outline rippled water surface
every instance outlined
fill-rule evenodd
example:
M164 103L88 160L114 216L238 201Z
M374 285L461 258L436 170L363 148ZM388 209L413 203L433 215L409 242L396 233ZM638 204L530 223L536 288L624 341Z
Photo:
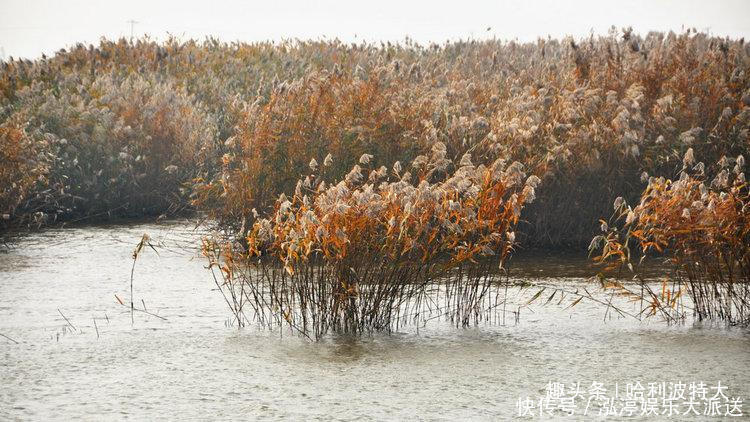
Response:
M535 304L523 309L519 324L512 322L459 330L439 321L418 329L406 326L402 332L356 340L334 336L314 344L289 334L248 328L239 331L229 325L229 312L196 248L200 234L187 222L156 224L63 229L22 236L0 252L0 335L0 378L0 420L29 419L253 419L512 419L517 413L516 403L520 396L540 397L548 382L604 383L696 381L729 385L733 396L750 397L750 334L745 330L693 325L668 326L655 320L643 322L607 314L602 306L583 301L575 307ZM576 289L585 286L585 263L569 258L534 257L515 261L518 277ZM155 239L159 255L148 248L136 262L134 293L138 305L167 319L136 313L132 326L129 308L117 303L130 301L131 252L145 231ZM514 302L522 304L536 291L511 289Z

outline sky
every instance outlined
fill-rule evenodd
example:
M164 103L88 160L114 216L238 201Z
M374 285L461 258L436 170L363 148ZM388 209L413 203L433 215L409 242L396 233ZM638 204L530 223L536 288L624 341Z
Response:
M154 0L106 1L84 0L0 0L0 58L17 57L37 59L43 52L48 55L79 42L96 44L101 37L112 39L131 36L131 19L133 35L163 39L171 34L183 39L213 36L225 41L255 41L293 39L339 39L346 42L369 41L402 41L407 37L424 44L432 42L442 43L447 40L496 38L507 40L532 41L540 37L586 36L606 33L612 25L618 28L631 26L641 35L653 30L681 32L685 27L708 31L713 35L750 38L750 0L621 0L539 1L523 0L469 1L441 0L423 1L389 0L370 1L294 0L237 1L203 0L162 1Z

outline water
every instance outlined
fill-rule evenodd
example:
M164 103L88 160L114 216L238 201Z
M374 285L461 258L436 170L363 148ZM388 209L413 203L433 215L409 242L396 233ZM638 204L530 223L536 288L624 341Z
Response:
M750 398L750 334L747 330L686 324L671 327L655 320L640 322L607 314L601 306L585 301L574 307L532 305L522 311L520 324L489 325L459 330L439 321L422 328L406 327L402 332L356 340L333 336L314 344L293 335L250 328L240 331L228 325L230 314L194 244L200 236L186 221L169 223L51 230L22 237L0 255L0 332L19 343L0 336L0 420L33 419L336 419L451 419L508 420L516 418L518 397L543 397L548 382L579 382L585 390L596 380L610 388L636 382L703 382L730 386L729 395ZM581 260L542 258L516 260L517 271L521 278L561 285L571 289L587 286ZM136 312L133 326L128 307L119 304L116 296L126 304L130 296L131 253L144 231L153 237L160 255L147 248L136 262L134 292L138 305L168 320ZM512 289L511 296L521 304L537 291Z

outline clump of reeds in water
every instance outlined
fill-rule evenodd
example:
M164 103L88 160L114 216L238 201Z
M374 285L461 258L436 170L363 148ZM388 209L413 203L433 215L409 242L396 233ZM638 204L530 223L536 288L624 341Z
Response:
M680 314L673 312L683 291L690 295L695 316L700 320L712 319L725 321L730 324L750 325L750 197L744 172L745 160L742 155L732 158L723 157L718 164L715 178L708 180L705 176L705 163L695 163L693 152L690 148L683 158L684 167L678 180L651 177L639 204L633 208L620 199L615 204L617 219L624 219L624 227L620 230L603 225L606 233L592 240L592 248L602 247L598 260L620 262L632 266L631 247L637 246L643 254L653 253L666 256L675 269L675 280L658 295L651 292L647 295L650 313L674 317Z
M269 218L258 218L246 238L247 252L240 251L230 242L222 244L206 241L205 252L221 270L223 281L216 281L241 325L252 319L266 325L287 326L309 337L318 338L329 332L356 334L390 330L402 323L431 314L446 317L458 326L466 326L481 319L498 295L491 295L493 275L511 253L515 240L514 229L524 204L533 199L537 178L533 176L527 179L520 164L515 162L507 166L499 159L490 166L474 166L468 153L456 167L447 157L444 144L436 142L430 156L418 156L407 170L397 161L391 168L370 166L372 156L365 154L346 177L336 184L326 185L322 177L332 160L329 154L320 166L315 159L309 164L313 172L300 181L293 196L280 195Z

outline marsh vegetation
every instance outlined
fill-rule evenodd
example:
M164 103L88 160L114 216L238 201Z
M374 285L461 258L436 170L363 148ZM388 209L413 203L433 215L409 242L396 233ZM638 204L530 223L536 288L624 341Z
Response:
M255 318L318 336L330 331L358 333L391 329L409 306L409 316L435 310L428 294L438 282L449 299L443 310L458 326L476 322L487 308L496 307L503 267L515 248L600 249L599 261L623 266L638 282L640 257L653 252L675 268L661 292L609 283L647 305L640 312L683 320L686 311L676 300L686 294L691 297L697 317L748 323L748 188L744 171L750 143L750 47L744 42L696 32L636 34L613 29L607 36L526 43L470 40L436 45L296 41L252 44L169 40L103 41L97 46L77 46L34 61L8 59L0 71L0 224L4 229L78 220L197 212L222 230L222 236L204 240L204 251L217 273L217 282L240 325L248 320L242 310L252 310Z

